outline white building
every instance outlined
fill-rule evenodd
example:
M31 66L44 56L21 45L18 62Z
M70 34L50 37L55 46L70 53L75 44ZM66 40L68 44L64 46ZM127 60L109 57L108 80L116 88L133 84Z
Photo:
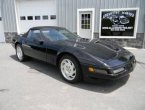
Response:
M128 39L124 39L120 38L116 39L114 39L120 43L120 44L130 46L142 47L143 43L144 43L145 23L145 0L0 0L0 42L10 42L12 36L14 36L20 33L23 33L27 31L30 27L39 26L56 26L65 27L71 31L78 34L83 37L89 36L91 38L99 38L99 34L100 14L100 9L105 9L124 8L138 8L139 10L139 20L137 29L136 38L134 39L130 38ZM82 22L81 23L82 20L80 16L81 14L90 16L89 19L89 29L81 28L80 26Z

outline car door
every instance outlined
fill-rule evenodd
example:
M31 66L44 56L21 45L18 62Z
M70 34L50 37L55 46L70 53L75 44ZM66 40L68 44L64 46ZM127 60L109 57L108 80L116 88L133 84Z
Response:
M30 30L27 35L27 39L26 37L24 44L23 45L24 53L29 56L43 61L46 61L46 49L45 42L41 34L40 30Z
M62 47L58 46L58 43L60 42L56 42L58 39L58 35L55 29L51 29L47 28L49 29L42 29L41 31L42 35L44 38L46 42L46 47L47 49L46 50L47 62L51 64L55 64L56 62L57 54L58 50Z

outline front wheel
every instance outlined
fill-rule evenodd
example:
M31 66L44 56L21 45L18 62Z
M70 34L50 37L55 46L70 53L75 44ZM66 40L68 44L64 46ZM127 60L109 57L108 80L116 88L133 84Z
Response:
M17 44L16 47L16 55L18 59L20 62L24 61L25 57L23 50L20 44Z
M59 68L62 76L67 82L74 83L79 82L82 78L81 74L81 70L79 64L76 59L71 56L67 55L66 55L62 57L59 63Z

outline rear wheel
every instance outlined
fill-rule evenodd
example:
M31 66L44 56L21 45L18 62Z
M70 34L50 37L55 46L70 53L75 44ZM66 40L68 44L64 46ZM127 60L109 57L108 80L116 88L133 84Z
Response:
M59 66L60 71L62 76L67 82L74 83L79 82L82 78L81 74L81 70L79 64L76 59L71 56L67 55L64 56L60 59Z
M22 61L20 62L24 61L25 57L23 50L20 44L17 44L16 47L16 55L19 61Z

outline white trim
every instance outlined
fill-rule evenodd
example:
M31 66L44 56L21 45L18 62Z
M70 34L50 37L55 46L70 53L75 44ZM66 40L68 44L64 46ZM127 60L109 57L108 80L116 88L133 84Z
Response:
M3 38L0 40L0 43L5 43L6 41L4 28L4 24L2 14L2 12L0 17L2 18L0 22L1 22L2 26L1 24L2 28L2 30L0 30L2 34L2 36L0 36L1 37Z
M1 35L0 37L2 37L2 38L0 41L0 43L5 43L6 41L4 28L3 18L1 21L2 26L2 30L0 30L2 32L2 36ZM2 14L1 12L1 16L2 18Z
M19 2L15 0L14 3L15 9L15 13L16 23L17 33L20 34L19 24L19 20L17 19L19 19L17 11L18 10L17 7L17 3L15 2Z
M132 39L136 39L136 37L138 25L139 12L139 8L116 8L114 9L100 9L100 19L99 32L99 38L109 38L107 39L112 38L128 39L131 38ZM134 35L132 36L101 36L101 19L102 11L123 11L124 10L136 10L136 19L135 24Z
M95 9L93 8L86 8L82 9L77 9L77 34L80 35L80 30L79 32L80 27L80 23L79 14L82 10L83 12L86 11L91 11L92 13L92 32L91 39L95 38L94 37L94 28L95 24L94 26L95 18Z

